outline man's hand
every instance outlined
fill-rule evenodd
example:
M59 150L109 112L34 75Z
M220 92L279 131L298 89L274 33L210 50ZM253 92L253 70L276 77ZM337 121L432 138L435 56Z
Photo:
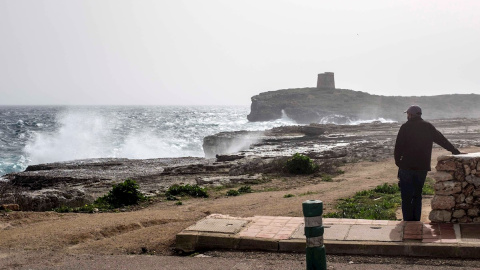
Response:
M452 152L453 155L467 154L468 153L463 153L458 150L459 149L454 149Z

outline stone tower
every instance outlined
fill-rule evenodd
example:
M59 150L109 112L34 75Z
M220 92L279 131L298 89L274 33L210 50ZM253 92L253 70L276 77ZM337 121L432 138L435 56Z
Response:
M335 89L335 85L334 74L333 72L326 72L324 73L318 74L317 87L318 88L328 88Z

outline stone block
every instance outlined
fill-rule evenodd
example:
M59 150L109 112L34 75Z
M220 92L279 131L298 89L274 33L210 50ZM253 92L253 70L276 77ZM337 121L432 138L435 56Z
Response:
M447 181L443 182L439 182L435 184L435 188L436 192L434 192L438 195L450 195L454 194L459 193L462 191L462 187L460 182L454 181Z
M478 217L480 213L480 209L478 208L470 208L472 209L468 209L467 212L468 216L473 217Z
M474 197L472 196L468 196L467 198L466 196L465 203L469 204L472 204L474 201Z
M458 219L458 222L461 223L471 223L472 221L472 219L471 218L467 216L463 216L463 217Z
M433 177L437 182L441 182L446 181L453 180L454 178L452 174L452 173L441 171L439 171L435 173Z
M480 162L478 162L476 168L477 171L480 171Z
M432 210L429 215L429 217L430 221L435 222L450 222L452 217L452 215L451 211L443 210Z
M455 218L459 218L459 219L465 216L466 214L465 210L461 209L457 209L459 210L455 210L452 215Z
M448 196L437 195L433 197L431 204L432 209L441 210L448 210L452 209L455 205L455 199L454 197L450 195Z
M465 174L462 168L457 169L454 173L454 178L458 181L464 181L465 177Z
M472 222L476 223L480 223L480 217L475 217L477 218L473 218Z
M445 159L447 160L442 160L438 162L436 167L437 171L455 171L457 167L457 166L454 160L452 159Z
M464 196L470 196L472 195L475 188L474 185L470 184L466 185L463 189L463 192L462 193L466 195Z
M461 193L462 194L457 195L455 200L457 204L463 203L465 202L465 198L466 198L465 194Z
M475 190L472 195L475 197L480 197L480 189L476 190Z
M472 207L472 205L464 203L460 203L462 204L457 204L455 207L455 209L464 209L464 210L468 209Z
M470 175L471 171L471 169L469 165L463 165L464 169L465 176L466 175Z
M476 189L477 188L480 188L480 177L478 177L470 175L465 177L465 181L467 181L469 183L474 185Z

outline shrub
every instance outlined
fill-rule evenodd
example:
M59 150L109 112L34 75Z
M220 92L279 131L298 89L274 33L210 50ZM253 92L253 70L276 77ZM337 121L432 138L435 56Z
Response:
M205 188L202 188L197 185L192 185L188 184L186 185L182 185L174 184L168 189L166 193L167 199L170 197L177 195L184 196L186 195L194 197L202 197L207 198L208 196L207 192Z
M95 204L104 205L110 205L114 207L118 207L131 205L138 204L138 202L146 199L144 195L138 190L139 186L134 180L128 179L123 182L113 186L112 190L106 195L99 198L95 201Z
M238 192L241 193L252 193L251 187L247 185L245 186L243 186L238 189Z
M287 194L282 197L287 198L293 197L296 195L291 194Z
M289 173L296 174L310 174L314 172L318 169L318 166L307 156L297 153L287 160L286 166Z
M226 195L229 196L236 196L240 195L240 192L237 190L230 189L232 190L228 190Z

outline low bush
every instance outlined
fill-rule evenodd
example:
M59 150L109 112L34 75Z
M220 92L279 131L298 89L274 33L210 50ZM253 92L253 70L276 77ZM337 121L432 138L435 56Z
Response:
M247 186L243 186L238 189L238 192L241 193L252 193L251 186L245 185Z
M239 196L240 194L241 193L237 190L230 189L232 190L228 190L226 195L229 196Z
M287 198L293 197L296 195L290 194L286 194L282 197Z
M309 174L314 173L317 169L318 171L318 166L307 156L297 153L287 160L286 165L287 171L292 174Z
M167 190L166 194L167 198L171 196L175 196L177 195L184 196L188 195L189 196L196 197L200 197L207 198L208 196L206 189L201 187L197 185L192 185L188 184L186 185L182 185L174 184Z

